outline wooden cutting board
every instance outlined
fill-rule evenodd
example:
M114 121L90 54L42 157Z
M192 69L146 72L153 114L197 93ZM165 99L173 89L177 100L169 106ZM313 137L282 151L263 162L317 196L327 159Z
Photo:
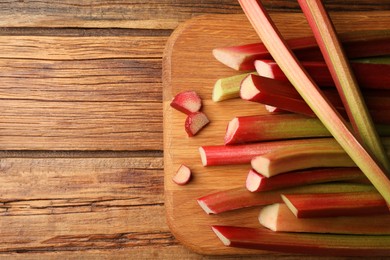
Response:
M188 21L177 28L168 41L163 59L164 141L165 202L167 221L172 232L178 240L193 251L203 254L267 254L271 252L230 248L224 247L209 227L214 224L259 227L257 216L260 208L243 209L218 215L207 215L198 205L196 199L206 194L226 189L243 186L250 165L203 167L201 163L198 148L203 145L213 145L222 144L227 123L235 116L255 115L267 113L263 105L246 102L238 99L215 103L211 101L212 88L218 78L231 76L238 73L217 62L212 55L212 49L217 47L246 44L260 41L256 35L244 15L208 15L197 17ZM174 95L185 90L196 90L203 100L203 110L208 116L211 122L200 134L191 138L187 137L184 127L185 115L171 108L169 104ZM331 15L336 28L339 32L356 30L377 29L390 29L390 12L371 12L369 13L335 13ZM272 17L283 35L289 38L311 35L311 32L302 13L274 13ZM178 168L180 164L186 164L192 169L194 177L190 183L184 186L179 186L172 182L172 177Z

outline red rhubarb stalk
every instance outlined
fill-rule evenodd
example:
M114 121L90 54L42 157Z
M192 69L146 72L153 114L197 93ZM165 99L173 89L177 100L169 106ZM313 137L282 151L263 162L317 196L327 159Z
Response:
M180 166L175 174L172 179L173 181L174 182L179 185L183 185L187 184L190 180L192 175L192 173L189 167L185 165L180 165Z
M332 135L329 132L317 118L297 114L287 113L282 114L250 116L236 117L228 123L224 140L226 145L245 143L273 140L300 138L321 137L328 137ZM390 136L390 125L378 125L377 128L381 136Z
M202 101L198 94L194 91L184 91L175 95L170 104L170 106L181 112L182 112L188 115L189 114L197 112L201 109L202 103Z
M298 0L299 3L306 17L320 48L338 91L345 107L348 117L357 136L367 147L367 148L379 162L383 166L386 171L390 171L390 162L386 154L366 104L361 92L357 81L355 75L352 70L341 43L339 40L333 24L321 0Z
M250 207L267 205L275 203L282 202L281 194L286 193L290 194L297 193L318 193L347 192L370 191L375 189L372 185L345 183L330 183L326 184L303 185L284 189L254 193L250 192L243 187L219 191L208 194L197 199L197 201L203 210L208 214L217 214L233 210Z
M301 218L326 217L351 216L385 214L390 215L389 209L386 202L378 192L375 191L371 192L362 192L340 193L307 194L283 194L282 198L284 202L296 217Z
M390 180L387 178L386 173L371 155L361 144L355 136L350 130L346 122L324 96L318 87L301 65L287 45L266 11L264 7L255 0L239 0L243 9L262 41L288 78L325 126L352 159L365 174L390 205Z
M225 246L253 249L266 250L288 253L307 254L323 256L365 256L369 257L378 256L390 256L390 236L360 235L323 234L294 233L280 232L274 232L264 228L232 227L234 226L212 226L212 229Z
M390 89L390 64L360 63L362 62L351 62L351 67L356 77L357 81L362 89ZM314 80L319 86L335 86L335 82L333 80L327 65L324 61L302 61L301 64L308 72ZM255 66L257 73L261 76L278 80L288 81L286 76L274 60L255 60Z
M321 183L331 182L338 181L345 181L358 179L365 178L365 176L358 168L354 167L347 167L345 168L325 168L313 169L298 171L290 172L282 174L268 178L260 174L253 169L249 171L246 181L246 187L249 191L254 192L266 191L302 185Z
M297 218L285 204L277 203L265 207L260 211L259 218L260 224L267 228L277 232L294 232L317 233L351 234L370 235L390 235L390 214L384 214L372 216L348 216L328 218L330 217L322 218L309 218L303 219Z
M316 115L312 109L304 100L292 85L288 82L271 79L255 75L249 75L241 82L240 94L241 98L248 101L256 102L277 107L283 110L313 117ZM365 92L366 97L366 101L370 108L371 115L376 123L390 123L390 94L386 91L372 90ZM321 91L343 117L347 118L347 115L341 100L337 92L331 89L328 89Z
M390 54L390 30L386 30L382 31L378 30L376 31L367 31L342 33L340 36L349 58L360 58L384 55ZM246 45L226 47L217 48L213 50L213 54L217 60L229 67L241 71L251 71L255 70L254 61L258 59L269 59L271 56L268 50L263 43L255 43ZM287 40L288 44L296 56L301 60L322 60L323 58L316 41L313 36L297 38Z

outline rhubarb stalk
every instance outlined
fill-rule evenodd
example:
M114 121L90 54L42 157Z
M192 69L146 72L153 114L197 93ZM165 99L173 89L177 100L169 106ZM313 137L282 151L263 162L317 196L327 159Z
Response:
M321 0L298 0L311 28L320 48L344 105L349 118L354 129L357 135L379 161L386 170L390 172L390 163L375 127L372 119L359 88L357 81L344 52L344 50L339 40L333 24Z
M371 191L376 190L372 185L348 183L329 183L327 184L304 185L282 189L262 192L253 193L242 187L214 192L198 198L197 201L203 210L208 214L217 214L229 211L248 207L259 206L282 202L281 194L310 193L356 192Z
M390 215L390 213L386 202L378 192L373 191L371 192L362 192L340 193L305 194L286 194L282 195L282 199L295 216L299 218L328 217L347 216L370 215L383 214Z
M372 216L350 216L327 218L311 218L301 219L296 217L287 206L286 204L276 203L265 207L260 211L259 218L260 224L267 228L277 232L294 232L317 233L351 234L372 235L390 235L390 214L384 214Z
M350 130L346 122L324 96L318 87L300 64L285 42L263 6L255 0L239 0L244 11L263 42L273 57L288 77L290 81L309 105L326 127L358 166L365 174L390 205L390 180L387 178L386 173L371 155L361 144L355 136Z
M234 226L212 226L212 229L225 246L243 248L275 251L288 253L309 254L323 256L365 256L369 257L378 256L390 256L390 236L362 235L321 234L299 233L274 232L264 228L232 227Z

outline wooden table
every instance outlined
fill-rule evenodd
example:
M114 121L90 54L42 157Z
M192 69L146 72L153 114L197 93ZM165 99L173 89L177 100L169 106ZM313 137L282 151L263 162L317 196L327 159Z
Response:
M212 1L181 0L125 1L79 1L71 0L53 1L5 0L0 3L0 112L0 258L66 258L199 259L204 258L184 248L171 234L166 224L164 215L163 168L161 59L166 41L178 24L197 15L215 13L242 13L236 0ZM386 0L324 1L331 11L357 11L390 10L390 3ZM295 0L275 1L263 1L269 10L296 12L300 10ZM265 256L271 260L275 256Z

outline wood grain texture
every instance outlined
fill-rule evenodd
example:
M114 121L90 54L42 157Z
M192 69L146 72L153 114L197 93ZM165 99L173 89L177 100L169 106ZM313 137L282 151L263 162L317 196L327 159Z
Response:
M161 62L162 50L166 41L166 37L71 37L1 36L0 41L0 48L4 50L0 55L0 108L3 113L0 122L0 149L7 150L162 150Z
M243 15L229 16L229 21L222 16L212 15L193 19L180 27L171 37L166 49L163 67L164 89L164 156L166 207L168 223L174 235L185 245L198 253L209 254L252 254L265 252L224 247L210 229L211 224L258 227L258 207L211 216L206 215L197 203L196 199L209 193L230 188L243 187L247 173L250 169L250 165L206 167L201 165L198 147L204 145L223 144L223 139L227 123L235 116L241 116L261 114L267 113L263 105L243 101L238 99L217 103L211 101L212 88L218 78L230 76L237 73L217 62L211 54L212 48L256 42L259 39ZM211 124L193 139L187 137L181 124L184 120L185 116L170 107L169 102L176 93L189 89L197 91L204 101L204 111L210 118ZM390 17L388 12L376 12L371 14L353 13L343 13L331 14L336 28L340 32L375 28L380 29L390 28ZM282 34L287 38L306 36L312 34L303 15L298 13L292 14L274 13L272 17ZM176 170L182 162L193 169L194 179L189 185L183 187L174 184L171 179Z
M179 23L198 15L214 13L217 14L242 13L239 5L236 0L225 0L221 1L209 0L205 1L189 0L181 0L177 1L165 0L142 1L134 0L118 0L114 3L106 0L95 1L91 0L79 1L75 0L53 1L47 0L37 1L27 0L23 1L15 0L5 0L0 3L0 15L2 18L0 22L0 27L71 27L94 28L129 28L170 29L174 29ZM332 0L328 0L324 2L330 10L335 11L378 10L390 9L390 3L380 0L362 0L358 1L348 0L340 1ZM278 11L300 11L298 4L293 0L263 0L265 6L271 10Z

